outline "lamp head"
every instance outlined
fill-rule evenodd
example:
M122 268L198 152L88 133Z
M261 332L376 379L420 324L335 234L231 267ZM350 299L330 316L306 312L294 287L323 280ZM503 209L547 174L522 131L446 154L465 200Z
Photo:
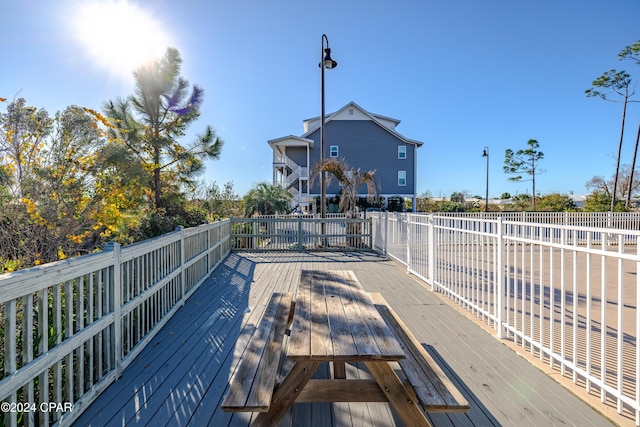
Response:
M323 62L324 68L329 69L331 69L337 67L337 62L331 59L330 55L331 49L329 48L325 48L324 51L324 55Z
M482 157L487 157L489 156L488 149L486 146L483 150Z

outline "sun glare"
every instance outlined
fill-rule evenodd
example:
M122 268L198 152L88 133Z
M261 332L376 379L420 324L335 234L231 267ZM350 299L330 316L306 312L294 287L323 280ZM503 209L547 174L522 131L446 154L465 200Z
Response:
M130 3L125 0L112 0L102 1L95 0L80 3L75 21L77 36L86 49L87 54L96 65L107 68L111 73L123 78L127 78L131 76L134 70L148 61L160 57L169 45L169 38L158 22L149 13Z

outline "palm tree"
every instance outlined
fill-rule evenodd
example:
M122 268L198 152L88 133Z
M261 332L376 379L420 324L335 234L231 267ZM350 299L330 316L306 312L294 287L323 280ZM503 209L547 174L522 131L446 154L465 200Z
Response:
M264 181L248 192L243 198L245 215L250 216L256 213L263 215L272 215L280 213L285 213L289 211L289 202L292 196L287 190L279 186L269 184Z
M362 172L348 164L344 159L340 160L333 158L329 158L315 164L310 175L314 179L322 173L327 172L331 174L328 179L327 186L331 181L333 176L342 184L342 193L340 198L339 207L340 211L349 213L351 217L356 217L359 190L362 185L367 185L367 196L370 201L377 200L378 193L375 178L375 171L370 171Z
M219 159L223 142L209 125L188 148L180 144L177 140L184 135L188 127L200 117L200 108L204 98L204 91L197 84L190 87L188 81L179 75L182 61L176 48L168 48L164 57L134 70L135 94L125 99L118 99L105 103L103 107L106 115L115 123L110 130L110 134L122 142L122 150L131 153L120 157L138 162L141 168L149 172L148 186L156 209L162 207L163 186L193 185L192 178L204 169L203 159Z

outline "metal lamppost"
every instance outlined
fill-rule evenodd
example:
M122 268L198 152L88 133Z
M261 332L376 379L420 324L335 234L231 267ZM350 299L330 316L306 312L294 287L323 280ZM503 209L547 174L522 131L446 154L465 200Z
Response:
M328 37L323 33L322 40L321 61L319 65L321 69L321 111L320 134L320 162L324 161L324 137L325 115L325 94L324 73L325 69L331 69L337 67L337 62L331 59L330 54L331 50L329 47ZM321 202L321 218L326 218L326 196L325 173L326 172L322 171L320 180ZM324 223L321 224L324 228Z
M485 212L488 212L488 200L489 178L489 151L488 147L484 146L482 157L486 157L486 184L485 203Z

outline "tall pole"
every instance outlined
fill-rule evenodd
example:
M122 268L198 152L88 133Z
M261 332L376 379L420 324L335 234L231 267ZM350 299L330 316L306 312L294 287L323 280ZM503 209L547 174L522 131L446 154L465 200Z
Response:
M489 149L485 145L482 156L486 158L486 182L485 203L485 212L488 212L488 200L489 178Z
M323 33L321 43L321 59L320 63L321 73L321 111L320 134L320 162L324 162L324 138L325 116L325 79L324 75L325 68L330 69L337 67L337 62L331 59L330 54L329 42L327 36ZM322 220L326 217L326 193L325 172L321 171L320 187L321 195L321 207L320 211ZM324 221L322 224L322 233L324 236Z
M325 76L324 69L325 71L324 58L324 41L327 40L327 46L328 42L327 36L323 34L322 39L321 60L320 64L321 72L321 112L320 135L320 162L324 162L324 137L325 115ZM321 207L320 211L322 220L326 217L326 198L325 175L324 169L321 173L320 185L321 197ZM324 223L322 223L322 227L324 228ZM322 234L324 235L324 229Z

